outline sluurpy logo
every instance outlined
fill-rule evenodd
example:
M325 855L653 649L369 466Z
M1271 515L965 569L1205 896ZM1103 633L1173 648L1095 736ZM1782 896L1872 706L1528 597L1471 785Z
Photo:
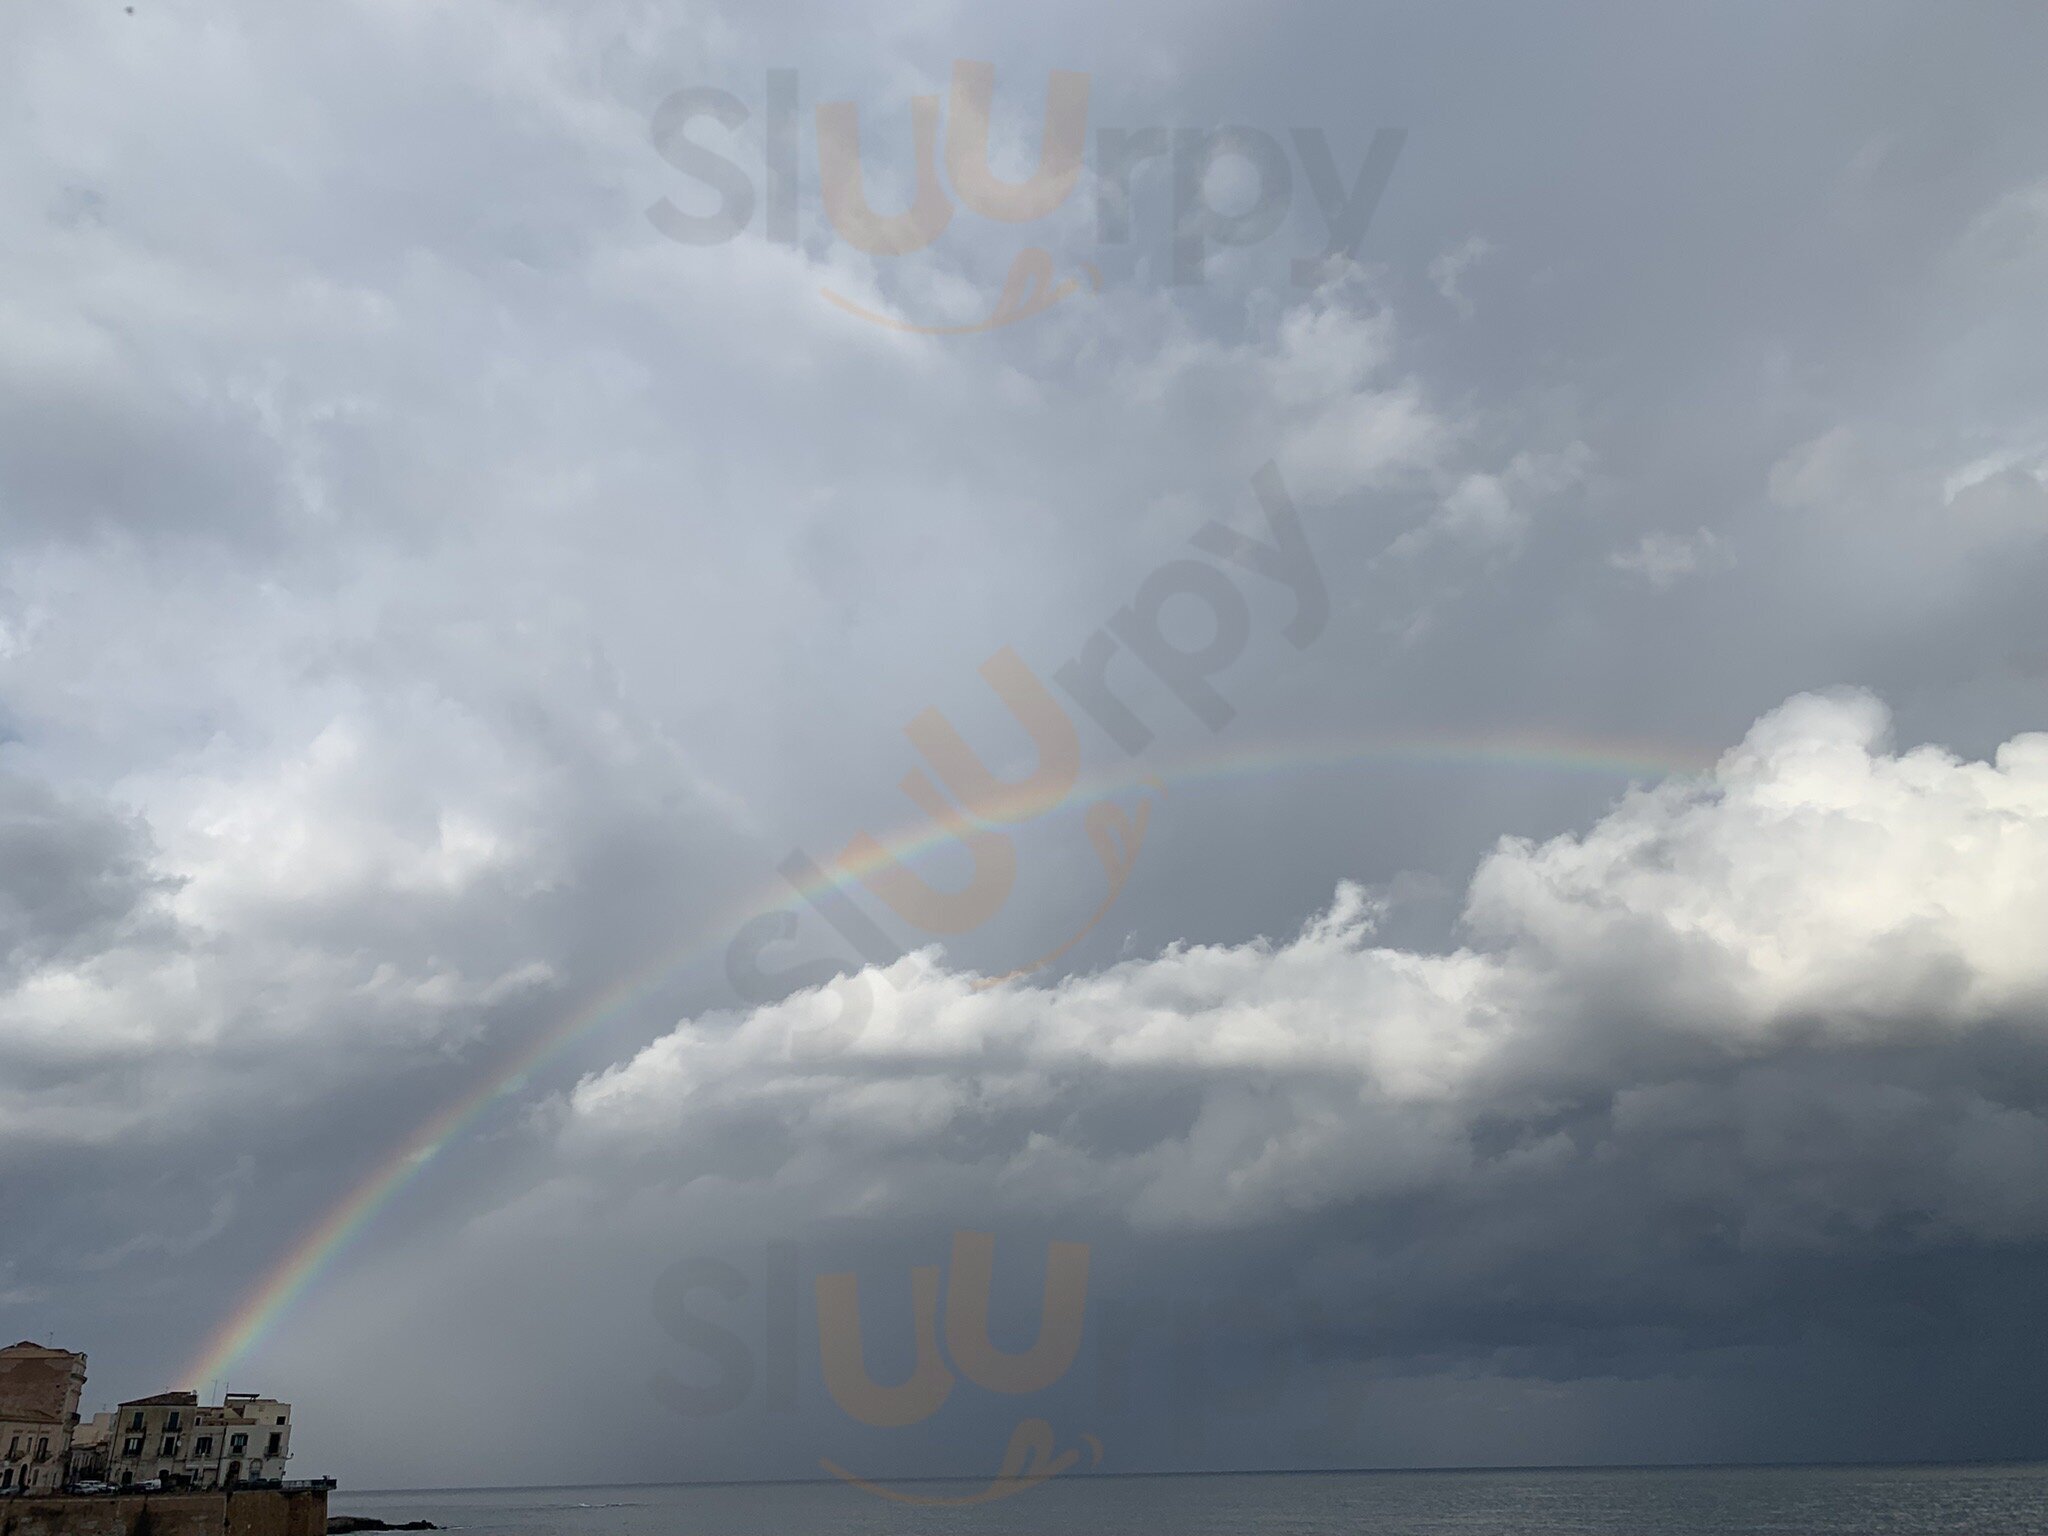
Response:
M1034 1342L1022 1351L1004 1351L990 1340L990 1313L997 1255L993 1234L954 1232L948 1266L914 1265L908 1274L915 1361L907 1377L890 1385L875 1381L865 1347L858 1273L820 1273L813 1282L820 1371L829 1398L847 1418L871 1429L898 1430L924 1424L940 1412L962 1380L983 1391L1013 1398L1043 1393L1066 1377L1078 1357L1086 1330L1090 1250L1085 1242L1048 1242L1039 1326ZM671 1266L656 1282L655 1314L672 1336L715 1362L718 1375L707 1384L658 1371L648 1384L657 1401L681 1415L698 1417L734 1411L753 1393L757 1376L755 1354L739 1334L691 1310L691 1296L706 1290L734 1302L751 1290L751 1282L729 1263L704 1258ZM821 1469L862 1491L905 1504L962 1506L998 1501L1037 1486L1080 1464L1080 1444L1061 1449L1047 1419L1028 1415L1011 1430L996 1473L986 1486L964 1495L915 1493L863 1476L831 1458L820 1458ZM764 1336L773 1352L765 1373L770 1408L789 1410L796 1399L797 1282L794 1250L780 1244L769 1255ZM1103 1443L1093 1432L1080 1433L1094 1467L1102 1461Z
M1347 179L1321 129L1296 127L1285 141L1255 126L1098 128L1092 167L1088 157L1092 79L1082 71L1052 70L1047 81L1038 162L1023 181L998 176L990 160L997 70L990 61L955 61L948 92L910 98L912 192L897 211L878 211L868 192L860 105L850 101L825 102L813 109L818 202L837 237L872 258L895 260L927 251L945 235L960 209L995 224L1031 225L1050 220L1092 170L1096 202L1095 239L1106 246L1135 240L1135 186L1140 166L1162 161L1169 174L1169 280L1178 287L1203 281L1212 249L1255 246L1281 230L1293 201L1297 159L1325 226L1323 248L1291 262L1291 280L1305 286L1325 277L1334 262L1356 258L1406 138L1402 128L1376 129L1354 175ZM666 162L716 195L710 212L692 211L668 196L651 203L647 217L665 236L688 245L723 245L749 229L761 202L764 236L792 246L801 239L804 180L798 70L767 70L761 156L765 200L747 166L690 134L699 123L716 124L731 147L755 113L742 98L723 88L699 86L674 91L658 105L651 122L652 145ZM838 308L874 324L930 336L988 332L1046 312L1082 290L1101 291L1101 269L1085 257L1055 282L1058 263L1042 244L1018 248L987 314L963 322L888 314L828 285L820 293ZM1219 169L1234 162L1253 179L1250 197L1218 196Z
M910 1275L916 1363L908 1379L891 1387L877 1384L869 1373L863 1349L857 1275L850 1273L819 1276L816 1287L821 1364L828 1393L845 1414L870 1427L899 1428L923 1422L936 1414L951 1395L959 1375L988 1392L1020 1397L1044 1391L1062 1379L1074 1364L1084 1334L1089 1256L1087 1244L1055 1241L1048 1245L1040 1328L1033 1346L1019 1354L998 1350L989 1338L989 1304L994 1275L995 1238L988 1234L955 1232L946 1283L943 1352L938 1328L940 1276L937 1266L914 1267ZM968 1505L1013 1496L1075 1466L1081 1453L1075 1447L1056 1451L1056 1433L1044 1418L1026 1417L1012 1431L995 1478L981 1491L958 1497L912 1494L860 1476L828 1458L820 1462L825 1471L863 1490L901 1502L932 1505ZM1084 1431L1095 1466L1103 1459L1101 1439Z
M651 1294L653 1320L684 1358L653 1368L645 1385L658 1405L688 1420L758 1411L763 1437L787 1445L797 1423L864 1449L817 1456L818 1468L863 1493L909 1505L964 1506L995 1502L1104 1463L1106 1431L1125 1455L1198 1459L1213 1427L1235 1438L1286 1413L1297 1432L1317 1432L1338 1443L1353 1435L1372 1377L1343 1367L1347 1333L1340 1316L1253 1266L1208 1295L1181 1289L1182 1272L1158 1272L1167 1289L1148 1288L1132 1271L1129 1254L1104 1254L1099 1277L1091 1244L955 1230L943 1265L922 1244L911 1254L885 1239L883 1264L813 1266L795 1241L770 1242L752 1269L707 1253L677 1260L658 1273ZM873 1433L933 1436L944 1429L947 1447L981 1446L994 1464L994 1476L955 1494L873 1477L855 1467L878 1443ZM1038 1290L1034 1333L1026 1299ZM1004 1431L1011 1399L1022 1415ZM1023 1307L996 1309L998 1295ZM813 1368L804 1367L814 1328Z
M1263 538L1212 520L1188 540L1206 560L1180 554L1159 564L1051 678L1067 704L1011 647L1000 649L977 669L1036 749L1036 763L1024 778L999 777L938 708L925 709L902 728L923 762L898 783L922 819L913 831L893 837L861 831L825 864L798 847L778 867L794 894L850 947L857 963L825 953L770 968L763 958L795 940L801 923L795 905L780 905L754 915L733 934L724 956L727 979L743 1001L767 1005L798 989L831 984L841 1013L831 1032L842 1043L858 1034L872 1010L871 978L882 980L907 950L856 897L868 898L908 928L937 939L969 933L992 921L1011 898L1018 874L1017 830L1071 803L1084 800L1083 827L1106 876L1106 892L1074 932L1022 964L978 982L985 988L1043 969L1066 955L1107 916L1132 876L1165 781L1153 773L1132 776L1140 791L1128 809L1108 792L1085 797L1078 716L1085 717L1135 763L1152 743L1155 733L1111 679L1113 664L1142 669L1212 734L1227 728L1236 712L1216 682L1243 654L1253 635L1251 605L1231 570L1288 593L1292 611L1279 633L1299 651L1323 634L1329 615L1328 590L1276 463L1256 472L1251 485L1266 526ZM970 873L965 885L934 885L914 868L911 856L937 846L964 851ZM1169 606L1201 615L1195 638L1166 624Z

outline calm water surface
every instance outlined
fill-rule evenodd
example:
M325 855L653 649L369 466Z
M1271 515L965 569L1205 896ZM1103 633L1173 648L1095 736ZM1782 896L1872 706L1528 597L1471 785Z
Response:
M330 1511L378 1516L394 1522L417 1518L484 1536L864 1536L868 1533L1077 1536L1258 1532L1310 1536L1357 1532L1385 1536L1483 1533L1487 1536L1725 1536L1729 1533L1829 1536L1899 1533L1912 1536L2048 1536L2048 1464L1947 1467L1714 1468L1059 1478L996 1504L947 1510L891 1503L835 1483L360 1493L337 1490ZM944 1496L954 1485L921 1483L906 1490Z

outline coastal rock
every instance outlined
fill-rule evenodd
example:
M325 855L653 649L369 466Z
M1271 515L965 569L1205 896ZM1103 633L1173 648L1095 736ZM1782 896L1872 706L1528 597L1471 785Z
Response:
M395 1525L374 1517L347 1515L329 1516L326 1528L329 1536L349 1536L359 1532L426 1531L440 1529L433 1523L423 1519Z

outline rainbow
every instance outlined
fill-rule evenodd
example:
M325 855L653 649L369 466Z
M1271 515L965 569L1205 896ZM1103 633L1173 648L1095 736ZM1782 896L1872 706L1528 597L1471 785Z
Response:
M181 1379L200 1384L227 1377L386 1206L498 1101L519 1092L540 1067L691 964L709 956L746 917L786 902L792 883L786 881L752 896L712 929L718 938L662 954L591 997L421 1124L283 1252L207 1338ZM1701 772L1711 767L1716 754L1688 746L1523 733L1311 741L1210 752L1157 768L1141 760L1089 776L1052 803L1017 792L1002 807L1014 819L1055 810L1059 804L1085 804L1155 781L1186 785L1363 766L1403 765L1585 773L1632 781ZM806 899L842 888L891 859L909 859L945 844L954 835L942 825L923 822L878 839L866 854L794 887Z

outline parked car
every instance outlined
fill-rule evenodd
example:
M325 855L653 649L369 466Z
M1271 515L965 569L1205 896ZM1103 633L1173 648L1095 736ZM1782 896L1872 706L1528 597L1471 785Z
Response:
M90 1494L105 1493L114 1491L112 1485L103 1481L93 1480L82 1480L72 1485L69 1491L78 1494Z

